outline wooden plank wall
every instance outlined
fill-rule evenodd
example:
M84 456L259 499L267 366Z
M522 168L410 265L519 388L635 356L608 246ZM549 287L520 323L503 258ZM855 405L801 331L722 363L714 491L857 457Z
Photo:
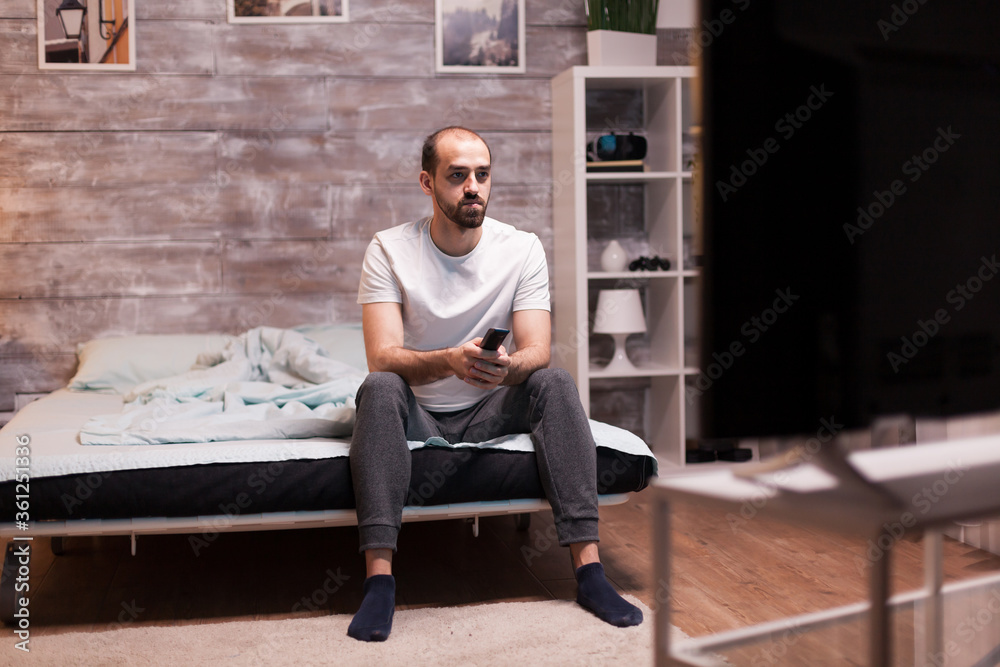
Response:
M254 326L357 321L361 312L355 301L361 256L374 231L427 214L430 206L416 184L421 138L443 124L466 124L484 133L495 155L495 186L489 214L537 233L551 252L550 78L568 67L587 63L583 3L576 0L527 0L527 73L523 75L439 75L434 72L434 0L351 0L351 23L318 25L229 25L223 0L136 1L137 71L133 73L43 72L37 69L35 0L0 0L0 377L0 411L13 409L16 394L50 391L64 385L75 371L75 345L91 338L137 333L238 332ZM687 30L661 34L660 63L676 64L685 58Z

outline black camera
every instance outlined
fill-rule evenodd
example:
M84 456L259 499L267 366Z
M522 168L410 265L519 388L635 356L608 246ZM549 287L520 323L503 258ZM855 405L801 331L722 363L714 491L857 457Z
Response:
M647 142L645 137L637 136L631 132L626 135L622 134L610 134L599 137L587 145L588 160L593 161L607 161L640 160L645 158L647 150Z

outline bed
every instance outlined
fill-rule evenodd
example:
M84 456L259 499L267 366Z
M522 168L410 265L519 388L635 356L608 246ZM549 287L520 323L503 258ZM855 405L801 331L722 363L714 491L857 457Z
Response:
M367 372L360 324L280 328L259 327L239 335L147 335L97 339L78 346L78 371L68 386L25 406L0 431L0 535L8 539L0 585L0 614L5 622L14 621L16 572L36 537L47 537L58 554L64 538L76 535L131 535L133 555L140 534L184 533L196 553L223 532L357 525L348 458L354 391ZM467 517L476 533L480 516L511 514L524 529L532 512L548 509L539 480L530 437L524 433L482 443L410 442L413 472L403 522ZM630 493L643 489L656 471L656 458L640 438L622 429L591 420L597 446L599 500L603 505L626 502ZM503 473L486 473L499 467L482 465L490 457L504 458Z

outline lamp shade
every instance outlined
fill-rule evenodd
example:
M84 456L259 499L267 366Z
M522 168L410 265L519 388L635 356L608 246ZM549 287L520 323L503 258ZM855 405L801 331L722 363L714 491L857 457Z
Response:
M639 290L637 289L600 290L595 316L593 332L607 334L628 333L639 333L647 331Z

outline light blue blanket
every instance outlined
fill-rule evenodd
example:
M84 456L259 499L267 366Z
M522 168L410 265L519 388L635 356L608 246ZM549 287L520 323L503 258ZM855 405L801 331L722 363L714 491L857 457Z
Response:
M149 467L148 456L157 456L158 465L187 465L197 463L324 458L349 455L347 441L315 441L307 438L348 438L353 431L356 393L365 375L360 369L329 357L319 345L297 331L264 327L247 331L226 346L221 352L201 355L192 371L140 384L123 397L125 403L121 412L93 417L82 426L79 436L82 445L138 445L188 443L222 443L223 451L162 448L119 449L109 469ZM593 420L589 421L597 445L638 456L653 456L642 439L626 430ZM425 442L409 441L410 450L430 446L458 449L499 449L534 452L530 434L513 434L478 443L449 443L435 436ZM65 466L82 457L59 455L60 474L66 474ZM229 441L261 441L237 449L227 446ZM274 442L265 447L263 441L282 441L276 455Z
M80 443L86 445L131 445L350 436L354 425L356 393L365 375L348 364L329 358L317 343L292 330L262 327L245 332L220 352L200 356L195 367L186 373L141 384L124 397L125 405L121 413L94 417L85 424L80 433Z

